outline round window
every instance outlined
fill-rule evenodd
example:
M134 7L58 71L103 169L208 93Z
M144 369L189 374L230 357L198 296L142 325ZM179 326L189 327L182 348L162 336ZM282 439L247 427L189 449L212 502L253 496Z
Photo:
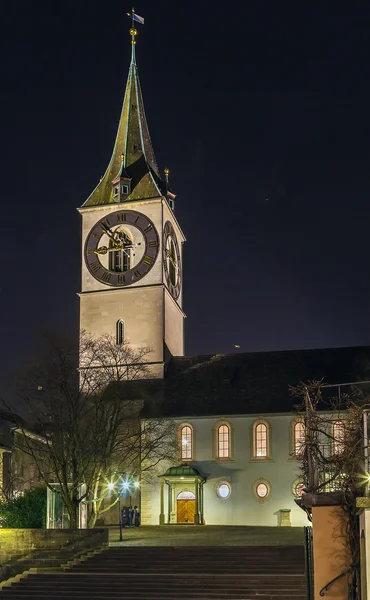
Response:
M229 484L224 482L217 487L217 492L218 496L222 499L226 499L230 496L231 492L231 488Z
M268 494L268 488L266 484L265 483L261 483L257 485L256 492L258 497L261 498L265 498Z
M294 489L294 495L298 497L302 496L304 489L305 486L303 482L299 482L295 484Z
M262 503L268 500L271 494L271 484L266 480L262 478L258 478L260 479L255 480L252 486L252 492L254 497L258 502Z

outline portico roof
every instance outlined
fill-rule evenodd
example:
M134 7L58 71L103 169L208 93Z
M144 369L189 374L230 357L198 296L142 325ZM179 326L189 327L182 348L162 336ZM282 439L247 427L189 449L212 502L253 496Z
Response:
M204 479L201 475L198 470L191 466L186 464L182 464L178 466L168 468L166 472L159 477L192 477L190 478L198 477Z

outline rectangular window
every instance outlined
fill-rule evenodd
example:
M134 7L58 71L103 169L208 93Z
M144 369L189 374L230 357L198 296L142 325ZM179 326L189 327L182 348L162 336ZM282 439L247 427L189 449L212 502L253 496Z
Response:
M119 194L119 187L120 186L116 185L114 187L114 197L117 197Z
M341 454L344 450L344 438L345 432L344 425L343 421L337 421L333 423L333 454Z
M124 195L128 195L129 191L128 185L124 184L122 186L122 194Z

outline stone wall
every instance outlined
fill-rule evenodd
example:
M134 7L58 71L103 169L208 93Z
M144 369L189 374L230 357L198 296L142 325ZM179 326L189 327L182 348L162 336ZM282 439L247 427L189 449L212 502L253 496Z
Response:
M58 529L0 529L0 581L6 579L31 567L38 566L57 566L76 556L108 543L108 529L82 529L78 530Z

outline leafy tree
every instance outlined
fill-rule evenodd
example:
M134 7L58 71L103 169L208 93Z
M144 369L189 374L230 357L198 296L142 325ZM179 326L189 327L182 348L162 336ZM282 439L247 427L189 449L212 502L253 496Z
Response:
M38 435L31 435L23 422L19 422L18 429L24 433L19 444L20 448L31 455L36 463L39 477L45 484L58 483L60 487L60 494L67 509L71 528L77 528L80 502L87 502L89 510L89 526L93 527L98 516L117 502L117 496L110 501L106 493L108 483L117 471L135 474L139 477L149 476L162 459L172 459L177 452L175 429L170 421L153 418L145 427L141 423L141 413L145 400L156 403L160 395L148 391L142 380L150 378L148 363L149 348L134 349L125 342L119 345L110 335L96 338L82 332L78 345L71 339L52 336L47 336L44 354L27 371L20 381L19 392L24 403L28 406L30 422L34 424L32 430ZM145 467L143 474L141 467L143 463Z
M25 491L23 495L7 499L0 502L0 521L1 527L8 528L44 528L46 525L46 507L47 495L45 486L38 486L36 489Z

